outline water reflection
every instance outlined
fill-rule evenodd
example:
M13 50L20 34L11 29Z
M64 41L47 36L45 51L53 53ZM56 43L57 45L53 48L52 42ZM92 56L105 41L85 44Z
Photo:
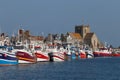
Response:
M96 59L88 59L76 60L60 62L41 62L34 64L21 64L14 66L4 66L0 67L0 79L3 80L102 80L108 80L120 79L119 75L120 71L119 72L120 67L119 64L120 58L98 58Z

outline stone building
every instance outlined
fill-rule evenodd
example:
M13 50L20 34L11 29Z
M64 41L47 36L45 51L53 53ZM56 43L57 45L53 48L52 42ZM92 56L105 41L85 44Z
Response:
M78 33L72 32L68 32L67 35L67 43L77 45L82 43L83 41L83 40L80 34Z
M99 41L95 33L91 32L92 33L87 33L84 39L84 43L88 45L92 48L96 49L98 46Z
M90 33L90 26L88 25L77 25L79 26L75 26L75 33L78 33L82 36L83 40L87 33Z
M29 30L27 30L19 29L18 32L18 41L24 43L30 43L28 44L33 43L43 43L44 39L44 37L42 36L33 36L32 33L31 35Z
M90 26L88 25L79 25L75 26L75 33L79 33L82 37L83 41L83 44L89 45L91 48L95 49L102 46L101 45L101 44L96 34L95 33L90 31Z
M31 44L37 44L35 45L42 44L43 44L44 38L43 36L30 36L29 39Z

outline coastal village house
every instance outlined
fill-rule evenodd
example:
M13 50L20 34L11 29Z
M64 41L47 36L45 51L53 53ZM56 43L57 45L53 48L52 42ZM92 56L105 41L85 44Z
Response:
M10 44L10 39L5 33L1 33L0 36L0 46L5 46L3 45L9 46Z
M88 25L79 25L75 26L75 33L79 33L82 37L83 41L83 44L85 44L94 49L101 47L101 44L98 38L95 33L90 31L90 26Z
M48 35L45 39L45 43L50 44L52 44L54 40L53 37L53 35L52 34L48 34Z
M42 36L35 36L31 35L29 30L23 31L25 30L20 29L18 32L18 36L19 38L18 39L24 43L27 43L25 42L34 44L39 43L43 43L44 39L44 37Z
M5 36L3 32L1 35L0 33L0 46L4 46L4 44Z
M73 44L77 46L79 46L79 43L80 45L83 41L83 40L80 34L78 33L72 32L68 32L67 35L67 43L69 44Z
M61 34L61 36L58 36L58 34L48 34L48 38L47 36L46 41L48 43L56 43L64 44L68 43L66 44L71 44L76 46L87 45L91 48L95 49L101 47L102 45L99 40L95 33L90 31L90 26L88 25L77 25L79 26L75 26L75 32L68 32L65 34Z
M53 35L54 43L57 44L57 43L61 44L62 43L61 38L62 37L58 34L54 34L56 35Z
M25 31L21 29L18 31L19 35L17 36L20 38L17 38L21 41L24 41L25 43L26 40L31 43L44 43L44 42L48 44L52 44L53 43L58 44L56 43L62 44L66 43L68 44L72 44L76 46L87 45L92 48L95 49L100 47L103 46L100 42L96 34L95 33L90 31L90 26L88 25L78 25L76 26L75 27L75 32L68 32L65 34L60 34L62 35L56 34L47 34L49 35L45 38L42 36L34 36L29 33L31 32L27 30Z
M18 34L16 37L15 35L10 38L4 33L1 33L0 36L0 45L2 46L6 44L9 45L16 45L17 42L21 42L23 44L27 43L36 44L45 44L43 43L50 44L67 44L65 43L70 44L72 44L76 46L87 45L92 48L94 49L102 47L104 47L104 44L100 42L96 34L95 33L90 31L90 26L88 25L79 25L75 26L75 32L68 32L65 34L61 33L63 34L48 34L48 35L45 39L44 36L35 36L31 35L29 30L25 30L21 29L18 30Z
M53 44L54 42L55 46L57 44L62 44L61 35L57 34L47 34L49 35L45 38L44 42L47 44Z

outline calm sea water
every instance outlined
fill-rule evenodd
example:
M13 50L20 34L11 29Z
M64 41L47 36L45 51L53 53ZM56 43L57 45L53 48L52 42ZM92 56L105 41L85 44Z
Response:
M76 60L60 62L41 62L34 64L21 65L13 66L4 66L0 67L0 80L120 80L120 58L95 58L93 59L86 59Z

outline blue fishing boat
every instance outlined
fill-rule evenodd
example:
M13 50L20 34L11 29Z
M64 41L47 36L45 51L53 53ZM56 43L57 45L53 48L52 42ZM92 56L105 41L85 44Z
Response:
M6 51L0 51L0 65L4 65L2 66L7 65L14 65L18 64L18 60L16 56L14 56L16 55Z
M78 52L72 51L71 54L71 59L74 59L72 60L76 59L80 59L80 56Z

